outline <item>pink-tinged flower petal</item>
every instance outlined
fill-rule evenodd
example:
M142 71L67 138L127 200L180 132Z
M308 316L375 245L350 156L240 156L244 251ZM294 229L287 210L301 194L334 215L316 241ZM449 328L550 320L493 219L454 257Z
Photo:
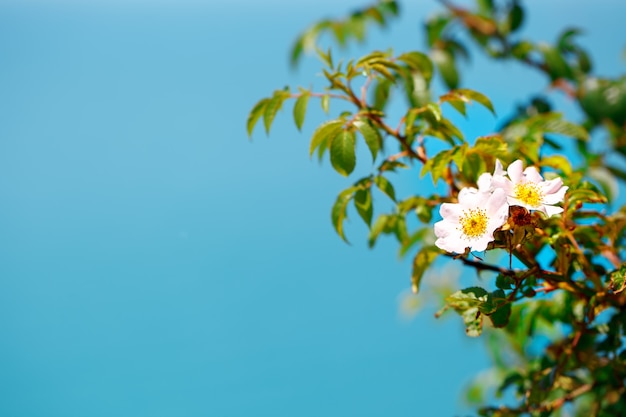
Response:
M497 159L496 161L494 173L493 175L496 176L504 176L506 173L503 168L503 166L501 162Z
M480 192L488 192L491 190L492 186L492 175L488 173L484 173L479 176L477 183L478 187L478 188Z
M524 175L527 181L533 182L533 183L537 184L543 181L544 181L542 176L541 176L536 168L532 166L528 166L524 171Z
M550 216L561 213L565 210L562 208L557 206L546 205L542 206L543 210L542 211L548 215L546 216Z
M539 184L544 194L551 194L558 191L562 186L563 182L561 178L558 177L548 181L544 181L543 183Z
M508 196L507 195L507 200L510 206L518 206L526 208L530 210L531 209L535 209L533 208L528 206L528 205L514 197Z
M435 243L436 246L449 252L463 253L468 245L466 244L457 228L444 220L435 223L435 234L438 238Z
M495 190L496 189L500 188L504 190L507 195L513 195L514 193L514 186L512 182L507 178L502 176L494 176L492 180L492 186Z
M499 188L494 190L494 191L489 198L486 203L486 207L487 213L490 216L499 212L505 207L508 209L507 198L506 194L504 190Z
M448 236L451 232L454 229L450 227L450 223L445 220L437 221L434 225L434 232L436 237L440 238L444 238Z
M461 206L466 207L473 207L479 205L483 197L481 193L476 189L472 187L465 187L461 189L458 195L458 201Z
M511 163L507 169L508 174L511 181L515 184L519 183L522 179L523 174L522 172L523 164L521 160L517 160L512 163Z
M489 243L494 240L493 235L493 233L486 233L484 236L477 240L473 242L472 247L471 245L471 250L474 251L480 252L485 251Z
M443 219L457 223L458 223L459 219L462 214L462 208L459 204L447 203L443 203L440 208L439 212Z
M563 202L565 194L568 189L568 187L567 186L563 186L557 191L553 193L545 195L543 199L543 203L546 204L550 204L550 205L558 203Z

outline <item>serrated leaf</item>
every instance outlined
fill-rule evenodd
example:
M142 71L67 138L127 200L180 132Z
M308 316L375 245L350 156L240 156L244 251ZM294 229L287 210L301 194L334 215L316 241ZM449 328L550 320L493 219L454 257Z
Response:
M386 178L381 175L376 177L375 176L374 181L377 187L385 194L394 201L396 201L396 197L395 190L392 184Z
M572 167L569 159L562 155L552 155L544 158L540 162L541 166L548 166L562 171L564 175L568 176L572 174Z
M331 138L330 149L330 157L332 166L339 173L344 176L348 176L354 169L356 164L355 141L355 133L348 130L342 130Z
M554 118L550 120L546 120L542 127L546 133L555 133L560 134L578 139L584 141L588 140L589 136L588 132L581 126L571 122L561 119Z
M295 123L298 129L301 130L304 120L306 112L307 106L310 96L310 92L302 92L301 96L297 99L294 105L293 111L293 115Z
M360 189L355 193L353 201L358 213L366 224L371 227L371 223L373 215L373 208L371 190L369 187L365 189Z
M377 128L374 127L366 120L357 119L354 123L354 125L362 135L372 155L373 162L375 160L378 153L380 149L382 142L382 138Z
M496 135L491 136L479 137L476 141L473 148L476 151L486 156L492 156L498 158L505 158L509 153L508 147L506 143L500 136Z
M497 115L496 114L495 110L491 101L488 97L481 93L474 90L468 89L456 89L455 92L472 100L482 105L490 111L493 115Z
M310 145L310 156L312 156L316 149L321 146L322 143L327 142L339 132L342 128L345 121L337 119L326 122L317 128L312 137Z
M331 213L331 220L334 227L338 235L347 243L349 243L345 235L343 227L343 223L347 218L347 208L350 201L353 197L356 190L353 186L342 191L338 196L332 208Z
M464 156L467 148L465 143L459 147L458 145L451 149L445 150L440 152L433 157L427 160L421 171L422 178L426 173L430 172L434 183L436 184L438 180L442 177L449 164L454 160L458 167L462 167Z
M265 110L265 106L266 106L269 100L268 98L264 98L257 102L249 114L247 121L247 132L249 137L251 138L254 127L259 119L263 114Z
M281 109L282 105L286 98L286 96L283 91L280 91L275 93L273 97L268 101L263 113L263 118L266 134L269 134L272 123L277 113Z

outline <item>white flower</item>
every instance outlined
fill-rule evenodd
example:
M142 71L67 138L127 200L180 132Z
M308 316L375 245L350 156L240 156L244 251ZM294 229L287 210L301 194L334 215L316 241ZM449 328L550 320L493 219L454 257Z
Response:
M508 207L506 193L501 189L496 189L492 192L484 191L487 182L479 182L480 191L474 188L464 188L459 192L458 203L443 203L440 208L440 213L443 219L434 225L434 229L437 239L434 245L449 252L464 253L466 248L476 251L484 251L487 247L488 243L494 240L493 232L505 223L508 215Z
M510 164L506 172L503 169L501 163L497 161L495 171L491 181L491 185L496 188L502 188L506 192L507 198L509 204L523 207L527 209L540 211L549 216L563 212L563 208L554 206L554 204L562 202L568 187L563 185L562 178L557 178L548 181L544 180L535 167L528 167L522 171L523 165L522 160L517 160ZM505 176L508 172L508 178Z

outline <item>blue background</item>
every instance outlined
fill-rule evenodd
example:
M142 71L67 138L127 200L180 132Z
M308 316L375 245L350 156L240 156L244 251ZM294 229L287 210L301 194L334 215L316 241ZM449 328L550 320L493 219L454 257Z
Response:
M384 238L373 252L365 246L366 229L353 212L347 230L353 245L343 244L332 229L328 213L337 193L352 182L336 175L325 160L321 165L308 159L308 137L325 116L314 109L300 134L291 123L290 105L279 114L269 141L258 125L251 144L245 133L246 114L257 100L286 85L321 85L318 61L307 56L296 72L288 69L287 52L298 32L319 18L344 14L362 1L187 1L0 1L0 416L395 416L458 415L468 412L459 393L473 375L489 366L480 340L466 338L458 318L434 320L430 306L410 321L398 311L409 287L410 261L397 259L395 242ZM588 30L581 40L596 61L596 74L616 75L624 71L622 22L626 5L616 0L595 2L552 0L530 10L524 33L533 39L553 40L564 25L580 25ZM545 79L513 64L494 65L475 55L463 84L491 96L501 117L508 115L517 99L544 87L575 121L579 111L558 92L549 92ZM421 21L438 7L431 1L406 4L403 17L389 30L375 29L366 44L347 49L347 56L390 46L399 51L423 48ZM498 121L479 107L461 125L469 138L493 132ZM423 191L428 185L415 172L395 178L401 195ZM444 269L426 279L428 286L459 274L456 269ZM364 152L356 170L366 174L371 167ZM380 210L390 209L389 203L380 197Z

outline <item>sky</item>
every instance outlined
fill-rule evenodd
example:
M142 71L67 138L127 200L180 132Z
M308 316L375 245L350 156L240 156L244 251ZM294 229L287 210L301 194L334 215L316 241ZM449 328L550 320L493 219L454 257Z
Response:
M457 317L434 320L430 306L411 320L399 313L399 305L409 288L410 261L398 259L394 242L384 238L374 251L365 247L366 230L354 214L346 229L353 245L346 245L334 234L328 213L336 195L353 180L339 177L325 160L321 165L308 158L308 138L324 116L314 112L299 133L293 125L289 108L278 115L269 139L259 128L249 141L245 131L246 114L255 102L278 88L319 83L319 63L307 56L296 71L288 68L288 50L297 34L316 19L343 14L363 2L299 1L112 1L0 0L0 321L0 415L14 417L151 416L460 416L469 413L460 392L473 375L489 366L480 340L467 338ZM596 61L597 74L617 75L623 72L621 26L626 6L617 1L579 2L552 0L531 11L524 31L534 39L553 40L561 27L571 24L587 28L582 41ZM545 87L545 81L512 65L492 67L478 57L471 63L465 85L490 95L500 115L506 116L520 95ZM423 45L420 22L438 7L431 1L407 4L397 27L374 31L367 44L347 49L346 54L361 54L373 48L418 49ZM477 107L461 125L469 137L491 133L499 121ZM417 193L427 185L414 173L397 179L401 193ZM460 273L448 268L426 278L430 286ZM579 114L572 104L554 94L574 120ZM366 162L356 168L367 173Z

